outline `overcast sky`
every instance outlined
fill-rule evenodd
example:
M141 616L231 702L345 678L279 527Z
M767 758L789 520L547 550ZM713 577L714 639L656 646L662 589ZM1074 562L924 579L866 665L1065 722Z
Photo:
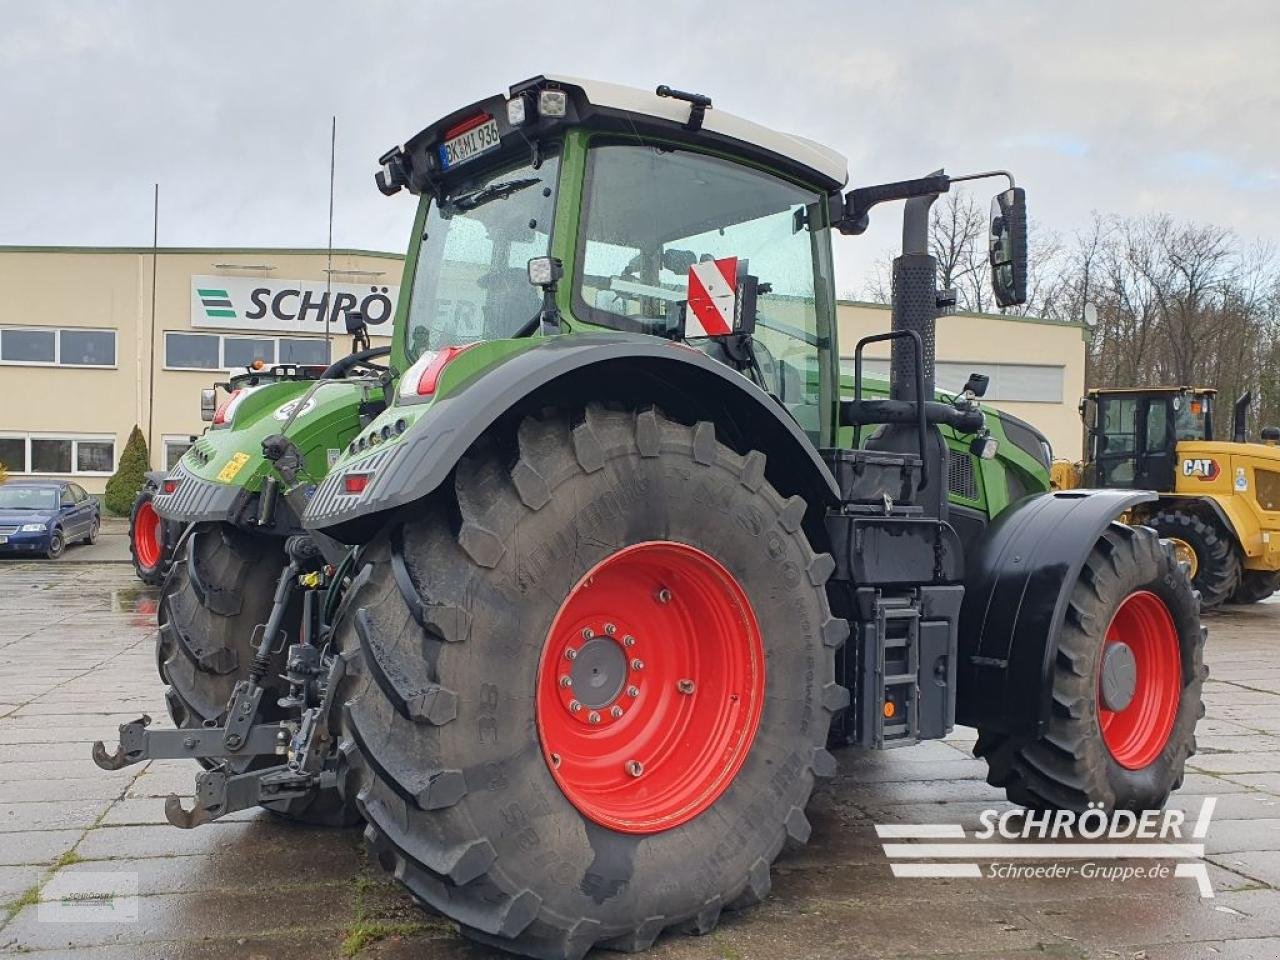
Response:
M1131 214L1158 211L1229 226L1246 238L1280 239L1280 2L1195 2L806 2L802 0L637 3L457 2L69 2L0 0L0 144L0 244L150 244L152 182L161 183L161 245L325 245L330 115L338 116L335 245L402 251L413 205L406 195L383 199L371 182L377 156L445 113L544 71L587 76L649 88L661 83L709 94L717 107L830 144L847 155L854 185L914 176L944 165L952 173L1007 166L1027 189L1033 220L1064 232L1078 227L1093 210ZM865 271L896 242L895 215L882 213L866 237L837 239L840 291L860 290Z

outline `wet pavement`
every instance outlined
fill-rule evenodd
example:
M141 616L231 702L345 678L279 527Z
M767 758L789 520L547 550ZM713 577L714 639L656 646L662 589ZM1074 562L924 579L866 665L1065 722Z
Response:
M195 764L161 760L107 774L91 763L88 745L142 713L165 717L153 656L154 592L137 583L128 564L0 563L0 952L39 958L167 958L486 958L504 956L462 941L450 923L416 909L365 857L359 832L297 828L256 810L188 832L164 823L163 796L192 788ZM1280 601L1211 616L1206 718L1198 729L1199 753L1175 804L1194 820L1208 796L1218 800L1203 843L1214 898L1201 897L1195 879L1171 876L1144 880L995 878L985 860L982 877L893 878L875 824L962 824L971 840L983 809L1007 809L970 753L974 733L961 728L950 740L882 754L842 751L838 776L820 787L810 808L814 836L806 848L784 854L774 870L773 895L757 908L724 917L717 931L706 937L667 936L647 955L668 960L900 957L1005 958L1274 959L1280 948Z

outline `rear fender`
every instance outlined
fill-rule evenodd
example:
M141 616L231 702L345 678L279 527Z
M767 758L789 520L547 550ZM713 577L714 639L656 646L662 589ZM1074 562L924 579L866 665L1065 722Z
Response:
M1123 511L1155 497L1151 492L1122 490L1073 490L1049 492L1020 500L997 517L966 561L965 594L960 616L957 722L1018 736L1036 737L1047 726L1051 702L1051 672L1070 594L1093 547L1108 526Z
M439 488L474 442L506 415L551 404L581 405L591 400L616 401L635 405L654 404L676 418L713 420L719 440L742 452L756 448L767 455L766 476L783 495L799 494L809 502L805 528L821 536L826 506L839 501L839 489L813 443L785 409L740 373L694 349L653 337L615 334L580 334L552 338L490 366L431 404L398 441L381 446L368 456L340 462L315 492L304 517L304 526L356 544L372 537L386 512L420 500ZM344 493L346 473L365 473L371 477L361 494ZM387 413L394 420L397 407Z

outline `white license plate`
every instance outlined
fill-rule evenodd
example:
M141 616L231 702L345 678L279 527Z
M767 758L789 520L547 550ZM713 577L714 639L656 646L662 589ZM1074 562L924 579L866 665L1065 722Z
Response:
M455 137L445 141L439 149L443 168L448 169L466 162L499 146L499 135L496 120L491 119Z
M0 544L7 544L8 540L8 536L0 536Z

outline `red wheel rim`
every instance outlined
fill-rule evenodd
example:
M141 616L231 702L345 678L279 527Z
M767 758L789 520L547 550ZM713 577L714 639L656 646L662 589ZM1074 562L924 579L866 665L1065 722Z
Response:
M1160 755L1169 739L1177 714L1182 688L1181 657L1177 631L1166 605L1150 591L1136 591L1128 596L1116 611L1106 631L1103 654L1113 645L1126 645L1131 653L1136 675L1132 698L1122 709L1108 709L1104 704L1100 664L1098 703L1099 723L1104 741L1117 763L1128 769L1143 769Z
M141 565L148 568L156 567L161 557L162 522L149 501L144 503L138 508L135 518L133 534L136 555Z
M620 549L592 568L569 593L553 621L540 659L536 692L537 726L547 767L569 801L593 822L625 833L652 834L683 824L708 808L728 788L745 760L759 725L765 694L764 648L759 626L745 593L732 574L708 554L682 543L654 540Z

